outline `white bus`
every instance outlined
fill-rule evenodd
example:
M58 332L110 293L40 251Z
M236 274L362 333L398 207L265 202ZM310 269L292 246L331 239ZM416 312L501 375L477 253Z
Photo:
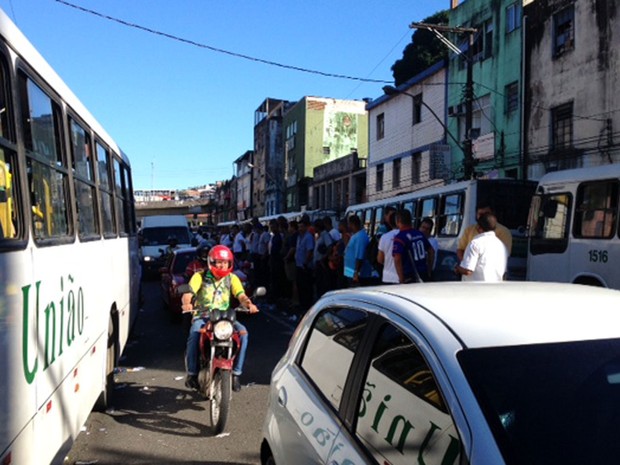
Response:
M620 289L620 269L616 266L620 258L620 244L618 222L618 211L620 176L620 165L611 164L598 167L568 170L549 173L541 178L531 205L529 224L528 280L578 283Z
M351 206L346 209L346 216L356 214L362 221L369 236L376 235L386 207L405 208L412 212L414 227L418 227L423 218L429 217L435 222L432 234L438 241L439 247L434 275L436 280L457 280L454 270L457 261L456 252L458 241L466 227L476 222L476 206L488 206L492 207L500 223L510 229L513 235L512 253L508 262L508 278L512 280L525 280L526 269L527 245L525 236L529 204L537 183L510 179L479 179L426 188L398 196Z
M125 345L132 321L137 314L140 269L130 166L127 158L63 82L4 13L0 13L0 464L60 464L94 405L106 407L112 387L114 366Z

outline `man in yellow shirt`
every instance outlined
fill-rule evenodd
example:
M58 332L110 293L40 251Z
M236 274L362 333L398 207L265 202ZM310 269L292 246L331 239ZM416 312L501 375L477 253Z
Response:
M465 250L474 237L482 232L479 228L479 224L475 223L465 228L463 234L459 240L457 247L457 256L459 263L463 260ZM507 255L510 256L512 247L512 235L509 229L497 222L495 232L498 239L500 239L507 249ZM486 205L484 206L478 206L476 214L476 221L486 214L494 214L493 210L490 206Z
M230 306L231 296L239 300L240 304L252 313L258 312L257 308L246 294L239 278L233 272L233 254L226 246L218 245L210 250L208 256L208 270L196 273L191 277L189 284L192 292L183 294L182 299L182 312L193 312L193 318L187 342L187 358L186 363L187 369L186 386L193 389L198 388L200 329L205 325L211 311L227 311ZM233 328L240 333L241 346L233 368L233 390L240 391L240 381L248 343L248 333L246 328L236 320ZM195 305L199 310L194 310L193 300L195 295Z

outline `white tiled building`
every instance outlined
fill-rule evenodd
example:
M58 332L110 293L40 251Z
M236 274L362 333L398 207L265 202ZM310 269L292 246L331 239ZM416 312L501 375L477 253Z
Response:
M429 186L443 184L450 176L449 168L451 163L449 150L444 129L446 116L446 66L444 62L439 62L398 87L392 95L384 95L366 105L369 115L369 156L367 174L367 193L368 201L383 199Z

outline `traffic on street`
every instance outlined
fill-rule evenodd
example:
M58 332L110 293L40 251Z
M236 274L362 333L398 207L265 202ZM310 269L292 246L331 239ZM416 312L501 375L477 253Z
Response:
M272 309L265 307L256 315L241 316L251 335L241 391L233 393L232 404L226 431L216 437L211 434L208 403L200 394L185 387L185 369L183 356L187 337L187 327L171 318L162 300L158 281L143 281L144 301L126 350L116 370L114 391L110 408L103 412L92 412L64 463L68 465L92 464L105 465L187 464L228 464L251 465L260 464L261 431L266 412L269 380L275 364L285 351L294 328L292 324L284 320Z

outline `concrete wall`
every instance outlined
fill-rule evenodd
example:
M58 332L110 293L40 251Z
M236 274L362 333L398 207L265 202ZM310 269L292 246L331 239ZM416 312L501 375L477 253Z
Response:
M505 106L507 85L517 82L519 87L519 101L522 102L522 26L509 32L506 28L506 20L507 8L519 3L514 0L467 0L450 11L449 22L452 27L471 27L479 29L480 34L484 34L488 24L492 26L492 38L489 42L491 53L489 57L483 53L473 64L474 99L485 99L489 104L481 111L475 102L473 108L477 119L488 122L481 126L487 133L481 132L481 136L487 136L480 144L485 148L476 171L483 172L495 171L503 176L508 169L511 174L521 166L521 109L507 113ZM466 80L466 67L463 59L451 53L448 81L448 106L455 108L460 104L464 104L463 93ZM452 117L448 119L450 129L462 142L465 138L464 129L464 115L462 111L458 117ZM459 153L460 158L454 158L454 169L457 175L462 175L462 157ZM459 45L463 51L467 51L468 34L462 34ZM448 140L454 154L461 152L453 141Z
M445 139L443 126L427 107L423 105L421 109L421 121L413 125L413 97L421 93L424 101L445 125L445 91L446 69L442 66L436 66L431 74L413 80L399 87L399 91L406 92L408 95L402 93L391 96L384 96L368 104L369 114L369 159L367 173L367 193L369 201L390 197L426 186L433 180L431 169L431 148L433 144L441 143ZM401 161L401 173L399 186L394 188L393 177L393 166L396 159ZM377 166L383 164L383 189L377 192ZM384 119L384 138L378 139L377 118L382 114ZM412 167L414 153L419 159L419 170Z
M530 95L527 102L527 120L526 133L529 168L528 178L537 179L548 171L566 168L597 165L620 161L617 142L620 124L620 92L618 92L620 71L620 24L618 20L617 3L593 0L579 0L572 2L561 0L537 0L526 7L527 23L527 44L526 55ZM562 154L553 154L551 148L552 108L569 102L573 104L573 150ZM569 5L574 5L574 45L558 56L554 56L553 14Z

